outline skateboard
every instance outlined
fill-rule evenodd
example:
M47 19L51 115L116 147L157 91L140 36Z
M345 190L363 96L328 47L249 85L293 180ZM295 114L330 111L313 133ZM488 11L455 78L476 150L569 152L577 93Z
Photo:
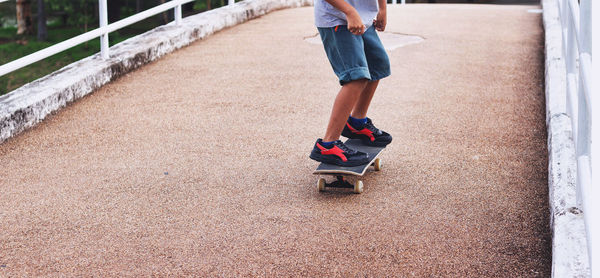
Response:
M372 165L375 171L380 171L382 168L382 160L378 157L385 147L366 146L358 139L349 139L343 143L351 149L368 153L371 160L367 163L362 165L350 167L346 167L330 164L320 163L313 174L320 175L317 184L318 191L324 191L326 187L339 188L349 188L353 189L353 192L359 194L363 192L363 183L361 178L366 172L367 169ZM326 182L324 175L335 176L336 180L330 183ZM346 180L346 177L356 177L355 183L351 183Z

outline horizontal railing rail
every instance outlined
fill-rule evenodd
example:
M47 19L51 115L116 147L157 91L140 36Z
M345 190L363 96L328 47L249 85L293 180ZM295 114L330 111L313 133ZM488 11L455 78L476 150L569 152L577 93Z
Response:
M107 0L98 0L99 9L99 20L100 24L99 28L93 30L66 40L59 43L23 57L0 66L0 76L4 75L66 50L80 44L94 39L100 37L101 45L101 57L105 59L109 59L109 47L108 34L115 31L150 17L174 8L174 20L177 25L181 25L182 15L181 5L194 1L195 0L173 0L141 12L108 25ZM228 5L233 5L235 0L228 0Z
M573 138L576 153L577 165L577 192L578 202L583 211L586 230L587 250L592 275L600 269L593 269L593 255L599 255L593 247L594 240L598 240L596 233L600 217L593 208L599 196L593 196L597 192L592 186L592 155L591 151L592 137L592 130L600 127L598 123L592 124L592 79L591 75L592 67L592 17L591 0L557 0L560 8L560 18L562 30L563 56L566 66L567 113L571 118ZM595 159L600 158L596 155Z

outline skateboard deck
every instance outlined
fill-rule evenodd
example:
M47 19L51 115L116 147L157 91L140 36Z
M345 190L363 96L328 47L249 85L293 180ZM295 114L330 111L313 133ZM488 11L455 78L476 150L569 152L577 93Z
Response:
M316 175L328 175L335 176L337 180L328 184L324 177L320 177L317 183L317 189L322 192L326 187L345 188L352 188L354 193L362 193L363 189L363 183L360 179L366 172L370 166L374 166L374 171L380 171L382 167L382 162L379 156L385 147L364 146L359 139L349 139L343 143L352 149L368 153L371 159L368 163L358 166L346 167L330 164L320 163L317 168L313 173ZM358 177L354 183L349 182L344 178L348 176L354 176Z

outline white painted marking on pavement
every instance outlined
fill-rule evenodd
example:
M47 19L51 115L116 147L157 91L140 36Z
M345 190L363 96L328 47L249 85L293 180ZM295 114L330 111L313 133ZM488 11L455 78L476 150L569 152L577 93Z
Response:
M416 35L409 35L396 33L386 32L378 33L378 34L383 44L385 49L389 51L392 51L400 47L403 47L408 45L420 43L424 41L424 38ZM317 34L314 36L303 39L307 42L314 44L322 44L322 42L319 35Z

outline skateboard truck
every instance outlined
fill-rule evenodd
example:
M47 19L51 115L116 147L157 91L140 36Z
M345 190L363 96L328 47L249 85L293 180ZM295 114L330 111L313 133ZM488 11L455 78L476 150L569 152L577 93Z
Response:
M355 180L357 181L353 184L349 182L341 175L337 175L336 180L330 183L326 182L325 178L319 178L317 186L319 191L324 191L325 187L340 188L349 188L353 189L353 192L359 194L363 192L363 182L360 180Z
M345 180L346 179L342 176L336 176L336 181L329 183L324 184L328 187L345 188L353 188L354 186L354 185Z

